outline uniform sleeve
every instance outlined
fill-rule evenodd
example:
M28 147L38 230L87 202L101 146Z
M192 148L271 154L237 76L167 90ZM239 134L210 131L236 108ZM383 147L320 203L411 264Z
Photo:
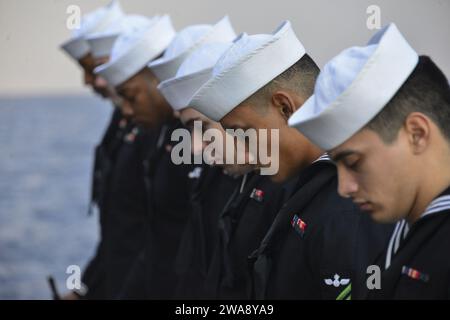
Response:
M105 280L105 268L103 248L103 244L101 241L98 246L95 254L86 267L82 276L82 286L81 290L74 291L76 294L85 299L99 299L103 298L104 294L103 295L104 289L103 291Z
M137 257L134 262L127 276L122 289L117 298L121 300L127 300L146 299L146 292L145 285L146 281L145 264L145 256L143 250Z
M323 225L318 225L315 229L309 236L305 247L306 247L304 258L310 272L311 281L318 283L320 282L320 271L322 267L322 259L324 247L324 235L325 231ZM321 292L315 292L315 297L321 297Z

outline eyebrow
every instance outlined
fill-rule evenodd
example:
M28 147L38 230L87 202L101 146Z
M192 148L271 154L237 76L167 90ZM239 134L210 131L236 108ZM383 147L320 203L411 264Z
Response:
M352 150L345 150L340 152L336 155L330 155L332 159L334 162L338 162L344 158L348 156L356 153L356 151Z

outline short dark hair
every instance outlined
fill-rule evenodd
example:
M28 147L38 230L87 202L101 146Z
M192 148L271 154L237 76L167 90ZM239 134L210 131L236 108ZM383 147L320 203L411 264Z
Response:
M432 119L440 129L445 138L450 142L450 88L449 83L444 74L428 56L420 56L418 63L412 73L390 101L386 105L365 127L377 132L385 143L390 143L394 141L409 114L413 112L420 112Z
M270 98L274 91L282 88L284 89L288 89L302 96L306 99L313 94L315 83L320 71L320 69L314 61L308 54L304 54L299 60L267 84L261 88L245 101L249 103L255 104L255 99L261 100Z

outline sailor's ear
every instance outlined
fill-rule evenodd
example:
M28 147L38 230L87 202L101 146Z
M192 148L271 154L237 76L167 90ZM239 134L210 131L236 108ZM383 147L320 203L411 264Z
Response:
M422 113L418 112L414 112L409 114L405 120L403 127L403 131L404 130L408 139L409 144L413 153L418 154L423 153L427 148L430 142L430 138L432 129L432 120L428 117Z
M286 120L287 121L295 111L296 107L294 102L290 95L285 91L281 90L278 90L272 94L272 98L271 100L272 104L280 113Z

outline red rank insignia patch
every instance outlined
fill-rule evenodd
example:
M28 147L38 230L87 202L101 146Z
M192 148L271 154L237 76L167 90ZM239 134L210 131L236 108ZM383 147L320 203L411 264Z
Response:
M259 202L262 202L264 199L264 191L259 189L254 188L251 193L249 197Z
M291 223L292 227L294 228L296 232L300 234L301 237L303 237L306 230L307 225L303 220L298 217L298 215L294 215L294 216Z

